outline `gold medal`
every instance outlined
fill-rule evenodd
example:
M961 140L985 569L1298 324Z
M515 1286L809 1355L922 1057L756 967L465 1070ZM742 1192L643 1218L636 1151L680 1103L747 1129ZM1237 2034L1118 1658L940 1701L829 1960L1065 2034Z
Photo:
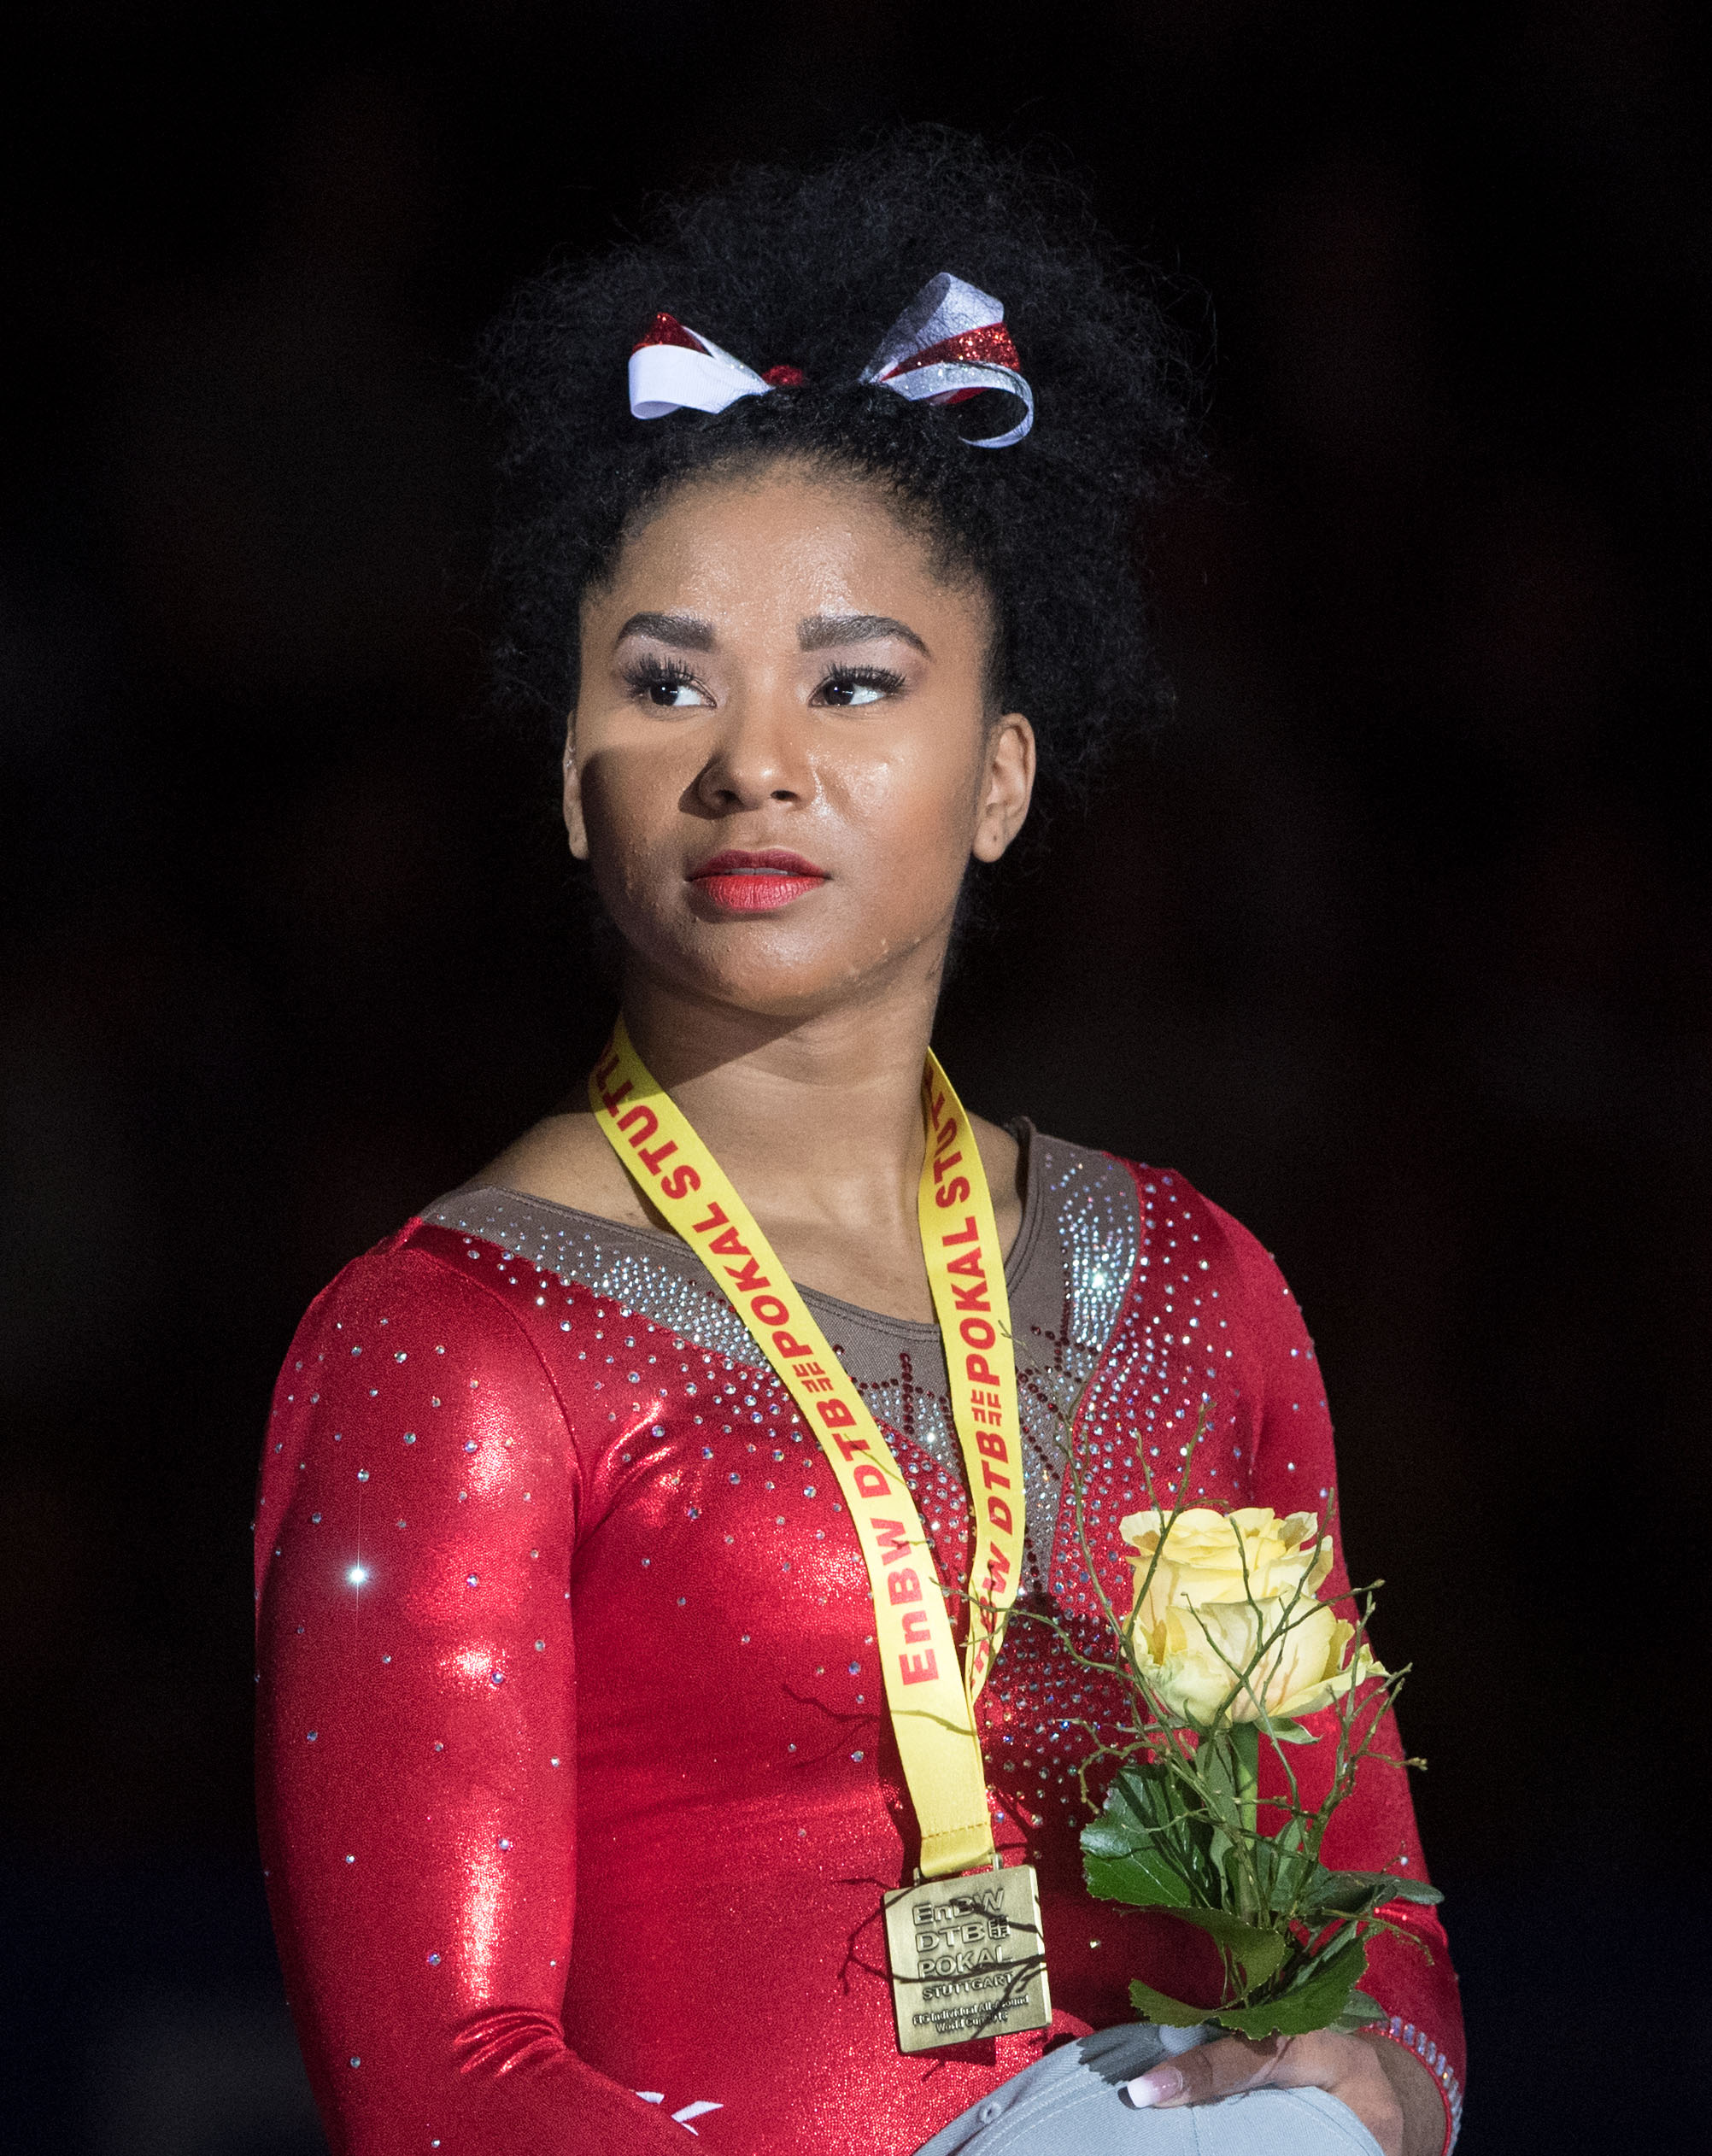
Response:
M818 1439L847 1505L868 1570L882 1676L902 1768L918 1821L921 1884L888 1898L886 1921L900 2045L907 2052L1047 2024L1050 2018L1035 1874L1030 1867L997 1868L975 1705L1000 1649L1020 1578L1026 1523L1016 1379L1002 1254L984 1172L962 1105L931 1054L923 1080L924 1151L918 1202L923 1249L945 1349L953 1416L969 1483L972 1550L968 1642L959 1658L920 1513L881 1430L748 1209L681 1110L646 1070L621 1021L589 1085L595 1120L634 1181L707 1268Z
M885 1920L899 2045L904 2053L1047 2027L1052 2014L1035 1869L1022 1866L922 1882L886 1897Z

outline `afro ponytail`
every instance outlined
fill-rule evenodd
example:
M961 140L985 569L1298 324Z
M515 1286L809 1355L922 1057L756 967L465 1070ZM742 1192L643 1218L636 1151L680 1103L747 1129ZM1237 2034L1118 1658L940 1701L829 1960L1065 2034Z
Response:
M1045 774L1076 782L1114 735L1148 726L1165 702L1137 574L1137 516L1193 459L1189 376L1181 346L1142 277L1119 260L1074 189L948 129L912 126L807 171L752 167L715 188L659 205L648 237L525 284L486 338L483 378L505 428L495 570L506 610L497 670L508 700L560 727L575 699L580 595L608 571L635 517L696 473L794 459L871 478L929 534L949 571L980 578L995 603L997 707L1023 711L1035 724ZM946 269L1000 298L1037 407L1034 430L1013 448L968 448L959 435L994 431L980 404L936 408L857 380L882 336L923 284ZM687 410L642 422L628 411L625 364L633 344L657 311L668 311L757 370L800 368L803 383L706 415Z

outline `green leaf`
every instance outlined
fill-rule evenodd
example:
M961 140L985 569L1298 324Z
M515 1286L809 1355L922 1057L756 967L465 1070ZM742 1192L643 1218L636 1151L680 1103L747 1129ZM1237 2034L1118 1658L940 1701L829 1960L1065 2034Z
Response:
M1301 1897L1302 1913L1308 1919L1340 1918L1351 1919L1364 1916L1388 1901L1403 1901L1422 1905L1435 1904L1443 1899L1439 1890L1421 1881L1400 1878L1387 1872L1334 1872L1316 1866L1316 1877Z
M1382 1889L1372 1875L1352 1872L1332 1872L1316 1865L1314 1876L1305 1885L1299 1898L1300 1914L1312 1928L1331 1922L1351 1922L1369 1915L1381 1896Z
M1197 1907L1179 1907L1171 1913L1205 1931L1240 1966L1247 1989L1267 1982L1281 1966L1293 1942L1287 1932L1263 1929L1248 1924L1223 1910Z
M1365 1948L1357 1937L1319 1963L1310 1964L1280 1995L1247 2007L1222 2009L1211 2018L1240 2033L1258 2039L1275 2033L1301 2034L1333 2026L1352 2006L1358 1981L1365 1969Z
M1109 1789L1101 1816L1082 1831L1083 1847L1107 1847L1112 1854L1173 1831L1186 1822L1181 1786L1168 1767L1133 1761L1120 1769Z
M1290 1813L1269 1838L1272 1846L1280 1850L1294 1854L1306 1849L1309 1846L1310 1822L1299 1813Z
M1276 1837L1258 1837L1252 1848L1254 1872L1265 1908L1278 1913L1305 1911L1314 1891L1316 1875L1323 1875L1323 1870L1311 1853L1301 1847L1298 1821L1289 1821Z
M1367 1971L1367 1946L1351 1932L1340 1932L1329 1947L1323 1947L1302 1962L1280 1995L1286 1999L1295 1992L1316 1992L1316 1997L1331 1981L1347 1983L1352 1992Z
M1398 1878L1392 1875L1386 1875L1390 1890L1381 1897L1381 1901L1394 1900L1425 1906L1438 1905L1445 1900L1442 1892L1424 1881Z
M1290 1720L1270 1720L1267 1725L1266 1734L1276 1743L1299 1745L1310 1744L1319 1741L1318 1734L1307 1729L1299 1722Z
M1199 1778L1209 1808L1222 1830L1234 1843L1241 1834L1245 1825L1242 1766L1233 1737L1225 1732L1204 1737L1196 1753Z
M1089 1854L1084 1838L1084 1869L1088 1888L1093 1896L1143 1907L1185 1908L1192 1900L1192 1888L1181 1868L1166 1853L1147 1848L1129 1850L1117 1856Z
M1185 1815L1181 1789L1170 1769L1133 1762L1115 1777L1101 1815L1083 1829L1081 1839L1088 1888L1094 1895L1137 1906L1178 1908L1195 1903L1219 1905L1220 1884L1209 1857L1210 1831L1204 1822Z
M1351 1993L1350 2004L1330 2026L1342 2033L1353 2033L1388 2018L1385 2010L1361 1989L1357 1989Z
M1129 1997L1137 2013L1144 2019L1163 2026L1177 2027L1198 2026L1214 2018L1215 2010L1180 2002L1137 1980L1129 1985Z

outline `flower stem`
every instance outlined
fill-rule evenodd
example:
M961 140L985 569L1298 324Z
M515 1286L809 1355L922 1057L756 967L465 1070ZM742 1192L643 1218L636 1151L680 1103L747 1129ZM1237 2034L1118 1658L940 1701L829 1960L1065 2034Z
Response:
M1234 1770L1233 1779L1241 1821L1246 1835L1252 1840L1257 1831L1258 1749L1259 1730L1258 1723L1250 1721L1234 1724L1229 1731Z

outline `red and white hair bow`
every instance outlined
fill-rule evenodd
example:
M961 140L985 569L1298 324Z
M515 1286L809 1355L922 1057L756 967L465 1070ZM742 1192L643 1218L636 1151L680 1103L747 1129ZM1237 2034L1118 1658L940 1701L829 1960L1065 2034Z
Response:
M947 272L928 282L888 332L859 379L892 390L909 400L950 405L995 388L1017 397L1024 407L1020 423L998 436L962 438L971 446L999 449L1021 441L1033 426L1034 401L998 300ZM795 367L777 366L760 375L671 315L660 312L630 356L629 401L634 417L649 420L684 407L716 414L742 398L800 384L803 378Z

